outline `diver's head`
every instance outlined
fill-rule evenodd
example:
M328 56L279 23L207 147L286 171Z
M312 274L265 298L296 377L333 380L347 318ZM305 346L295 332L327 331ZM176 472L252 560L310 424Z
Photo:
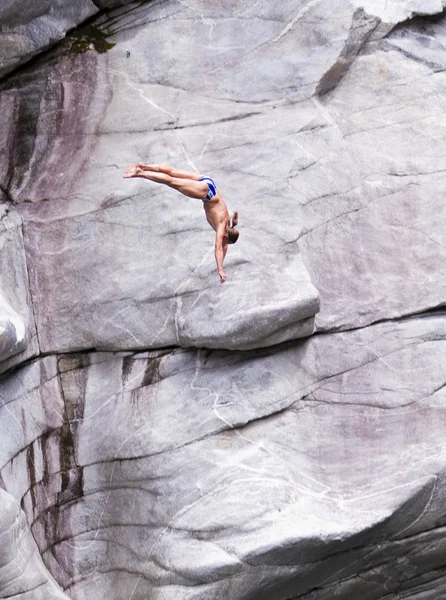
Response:
M239 235L239 231L237 229L233 228L228 228L227 231L228 244L235 244L238 239Z
M229 245L230 244L234 244L237 242L239 235L239 231L235 228L238 223L238 213L236 210L233 215L229 226L226 233L227 235Z

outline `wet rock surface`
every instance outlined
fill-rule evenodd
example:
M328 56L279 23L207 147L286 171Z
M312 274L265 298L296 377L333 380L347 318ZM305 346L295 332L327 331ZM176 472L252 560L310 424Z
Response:
M184 600L332 600L439 600L446 592L444 556L446 446L443 439L446 366L444 167L446 24L441 1L408 1L241 3L218 6L199 1L169 1L148 3L84 2L75 8L48 2L16 24L13 4L0 8L0 19L21 30L68 9L74 25L100 9L110 9L49 52L0 81L0 133L4 150L0 156L0 404L0 598L86 598ZM121 179L126 166L139 161L167 163L214 177L229 207L240 211L240 240L227 251L225 284L219 284L213 256L213 237L199 202L147 181Z

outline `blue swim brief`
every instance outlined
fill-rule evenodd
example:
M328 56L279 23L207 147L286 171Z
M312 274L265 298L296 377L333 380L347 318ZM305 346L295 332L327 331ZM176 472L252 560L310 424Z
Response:
M212 200L216 195L217 189L217 187L215 183L211 178L205 176L200 178L200 181L204 181L207 183L208 187L208 192L206 196L205 200L208 201Z

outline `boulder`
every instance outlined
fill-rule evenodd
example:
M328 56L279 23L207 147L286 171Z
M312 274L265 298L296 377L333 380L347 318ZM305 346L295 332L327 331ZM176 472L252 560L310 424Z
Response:
M0 9L0 38L1 42L0 63L0 77L5 76L16 68L63 39L68 32L99 12L99 10L128 4L131 0L77 0L73 2L65 0L39 0L39 2L30 2L26 0L3 0Z
M35 3L31 3L26 0L6 0L0 9L0 36L2 47L2 52L0 56L0 77L6 75L21 64L65 37L66 32L95 14L98 9L92 0L78 0L74 3L63 0L46 0Z

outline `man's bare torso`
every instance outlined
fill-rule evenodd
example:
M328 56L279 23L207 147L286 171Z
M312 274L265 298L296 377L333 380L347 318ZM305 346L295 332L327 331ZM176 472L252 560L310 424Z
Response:
M211 200L203 200L203 205L205 212L207 221L216 232L218 227L223 222L226 228L229 227L230 222L230 218L226 204L223 199L218 189L216 196Z

